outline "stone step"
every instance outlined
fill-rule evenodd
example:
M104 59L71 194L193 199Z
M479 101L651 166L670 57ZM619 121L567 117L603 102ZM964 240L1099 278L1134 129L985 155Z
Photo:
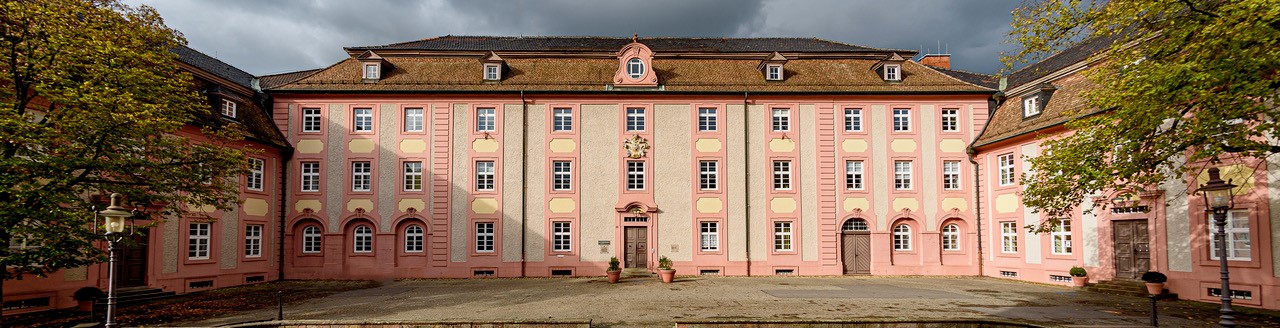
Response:
M117 291L117 305L128 305L148 303L151 302L176 296L175 292L152 288L140 287L122 289ZM94 307L105 308L108 301L104 298L97 301Z

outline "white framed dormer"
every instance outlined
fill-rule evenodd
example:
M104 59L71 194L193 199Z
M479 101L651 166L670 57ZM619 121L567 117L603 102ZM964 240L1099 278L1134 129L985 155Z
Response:
M229 99L221 99L221 114L226 117L233 118L237 118L237 110L238 106L237 103Z
M1037 94L1033 94L1028 96L1023 97L1022 101L1023 117L1026 118L1037 116L1041 113L1040 100L1040 96Z
M887 81L901 81L901 65L895 64L890 65L885 65L883 71L883 79Z
M632 42L624 46L617 54L619 65L612 82L615 87L654 87L658 85L656 74L653 68L652 61L654 54L648 47L643 44L638 42L637 37L633 36Z
M783 66L780 64L770 64L766 66L766 79L772 81L779 81L783 80Z
M499 81L503 79L503 73L506 61L495 53L491 51L481 60L483 69L482 74L483 81Z
M762 61L758 69L760 69L766 81L781 81L786 78L785 74L784 65L788 59L777 52L773 52L769 57Z
M363 63L362 68L362 78L366 80L376 80L380 79L381 73L380 65L375 63Z
M889 56L872 66L872 70L876 71L885 82L901 82L904 78L903 63L907 60L896 53L891 53Z
M367 51L355 58L360 62L360 71L359 73L363 81L367 83L377 82L383 77L388 65L382 57L371 51Z

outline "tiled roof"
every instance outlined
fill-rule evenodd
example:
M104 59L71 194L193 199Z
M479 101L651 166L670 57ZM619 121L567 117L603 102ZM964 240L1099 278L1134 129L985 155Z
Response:
M577 37L447 36L378 46L348 47L347 50L420 50L443 51L548 51L571 52L615 52L632 42L632 38L602 37ZM914 54L912 50L879 49L813 38L694 38L646 37L637 39L655 52L709 52L713 53L736 52L885 52L893 51Z
M1074 64L1085 60L1112 44L1117 38L1116 36L1093 38L1063 50L1040 61L1022 68L1010 74L1007 79L1007 87L1012 88L1025 84Z
M998 88L998 80L993 75L941 68L938 67L928 66L942 73L960 80L969 83L992 89Z
M254 76L233 66L188 47L184 45L171 49L171 51L178 55L180 61L246 88L253 90L253 84Z
M265 90L277 86L296 81L322 69L308 69L310 70L305 70L268 75L258 76L260 87Z
M385 71L381 80L371 83L363 82L358 61L350 58L294 82L270 88L271 91L494 91L607 91L618 68L617 59L548 57L506 59L507 70L502 81L484 81L478 57L407 57L392 56L385 59L392 69ZM963 82L910 60L903 65L904 78L899 84L886 82L870 67L879 60L867 59L792 59L784 67L786 78L782 81L766 81L757 67L763 56L759 59L654 59L653 64L662 91L840 92L995 92L991 89Z

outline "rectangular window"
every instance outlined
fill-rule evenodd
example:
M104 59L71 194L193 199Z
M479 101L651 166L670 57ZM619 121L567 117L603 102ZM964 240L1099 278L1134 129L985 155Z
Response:
M493 253L495 250L495 230L494 223L490 222L481 222L475 224L475 237L476 241L475 246L475 251L478 253Z
M407 253L424 253L424 231L422 227L416 224L413 224L404 229L405 233L404 251Z
M851 190L861 190L864 188L863 181L863 162L850 160L851 161L846 161L846 174L845 178L846 185L846 189Z
M371 132L373 123L372 110L371 108L354 108L353 123L353 132Z
M894 177L895 190L912 190L912 161L894 161L894 167L895 170Z
M960 161L943 161L943 186L945 190L957 190L961 189L961 182Z
M189 223L188 251L188 259L195 260L206 260L210 258L210 223Z
M898 65L884 65L884 79L888 81L896 81L900 80L899 74L900 66Z
M422 108L406 108L404 114L404 132L424 132L424 115Z
M786 132L790 131L789 113L789 109L772 109L772 132Z
M245 257L252 258L256 258L261 257L263 225L246 225L245 230Z
M553 111L553 131L560 132L567 132L573 130L573 117L571 108L555 108Z
M318 108L303 108L302 127L302 132L321 132L321 110Z
M476 132L494 132L496 128L495 122L496 118L495 108L478 108L476 111Z
M422 162L418 161L412 161L410 162L404 162L403 169L403 191L422 191L423 179Z
M774 222L774 251L793 251L792 226L792 222Z
M358 192L371 190L371 163L366 161L352 162L352 191L356 191Z
M700 108L698 115L698 131L703 132L713 132L718 130L718 114L716 108Z
M782 69L782 65L767 65L767 79L773 81L782 80L783 71Z
M943 132L959 132L959 115L957 109L943 109L941 115L942 119L941 123L942 123L941 127Z
M552 248L553 252L572 252L571 241L571 222L553 222Z
M379 65L375 64L364 64L364 79L379 79Z
M911 122L910 109L906 109L898 108L899 109L892 109L893 131L898 132L907 132L911 131Z
M221 114L231 118L235 118L237 114L237 103L229 100L223 99L222 102Z
M254 158L248 158L248 164L250 172L246 179L246 185L249 190L259 191L263 191L264 169L264 162L262 159Z
M312 225L313 226L308 226L303 229L303 253L320 253L322 244L321 231L318 226Z
M572 165L570 161L552 161L552 190L571 190L572 182Z
M645 162L641 161L626 161L627 186L627 190L645 190Z
M854 109L845 109L844 116L845 132L862 132L862 113L861 109Z
M777 161L773 161L773 190L791 190L791 162L786 160L779 160Z
M645 130L645 108L626 108L626 131L630 132L641 131Z
M484 64L485 74L485 80L500 80L500 70L501 66L494 64Z
M959 244L960 234L958 225L954 224L948 224L943 228L942 237L942 249L946 251L956 251L960 250Z
M700 222L700 250L704 252L713 252L719 250L718 237L718 222L710 221Z
M320 162L301 162L301 192L318 192L320 188Z
M700 190L714 190L718 189L718 161L699 161L699 174Z
M1068 220L1062 220L1059 225L1052 233L1052 253L1058 255L1072 255L1071 222Z
M1002 186L1011 185L1015 183L1014 158L1012 152L1007 154L998 155L999 185Z
M475 164L475 168L476 182L475 187L477 191L493 191L495 188L495 161L477 161Z
M1003 253L1018 253L1018 242L1017 235L1018 229L1015 222L1008 221L1010 222L1001 222L1001 228L1002 250Z
M1038 96L1031 96L1023 99L1024 118L1034 116L1040 114L1040 108L1038 98Z
M1239 261L1251 261L1251 243L1250 238L1251 234L1248 210L1235 210L1228 212L1225 231L1228 260ZM1209 224L1210 234L1210 242L1211 259L1216 260L1220 259L1217 241L1217 229L1215 224Z

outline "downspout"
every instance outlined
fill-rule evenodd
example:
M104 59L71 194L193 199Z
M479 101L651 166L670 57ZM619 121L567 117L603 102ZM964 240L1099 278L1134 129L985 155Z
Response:
M524 90L520 90L522 113L521 148L521 163L522 167L521 172L521 229L520 242L521 246L520 261L520 277L526 277L526 243L527 227L526 223L527 217L527 161L527 157L528 118L527 104Z
M974 176L975 178L974 184L975 196L975 210L978 254L978 276L983 276L984 259L982 229L982 210L981 191L980 170L979 165L975 158L975 150L971 146L968 151L969 162L973 165Z
M746 256L746 273L749 278L751 275L751 266L752 262L750 241L752 236L750 232L750 221L751 207L749 189L750 191L749 169L750 165L749 154L750 154L749 139L749 118L748 103L749 91L744 91L743 107L744 119L743 131L744 143L744 171L743 175L744 187L744 196L745 211L744 220L746 224L745 234L746 238L745 244Z
M284 254L285 242L285 231L287 215L287 201L288 179L288 163L293 154L292 150L288 152L282 151L282 157L280 163L280 183L277 185L280 190L279 212L280 220L279 218L277 241L278 245L277 250L277 262L278 277L277 281L281 281L285 280L284 266L285 262Z

